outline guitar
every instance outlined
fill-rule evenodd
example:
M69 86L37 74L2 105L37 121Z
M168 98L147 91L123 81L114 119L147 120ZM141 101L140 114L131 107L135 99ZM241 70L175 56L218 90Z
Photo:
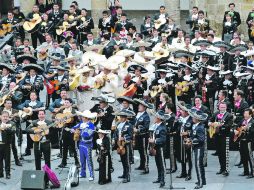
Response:
M0 97L0 106L2 106L7 98L20 87L18 86L16 86L6 94Z
M157 96L157 95L163 91L163 89L162 85L156 85L158 86L153 86L150 92L150 96L153 98Z
M39 142L42 138L44 136L48 135L49 133L49 128L54 127L52 126L56 125L56 123L53 123L47 126L46 124L40 125L36 126L38 127L33 127L32 130L34 130L35 134L30 134L31 139L35 142ZM38 132L36 131L41 130Z
M60 113L56 114L55 119L58 128L62 128L65 124L70 123L73 121L73 117L77 115L78 114L73 114L70 112L66 112L68 113Z
M212 138L214 137L215 133L219 132L218 131L218 127L219 128L222 123L223 125L223 122L214 122L212 123L211 123L208 130L209 134L209 137Z
M53 80L53 81L45 79L44 81L44 85L46 86L47 93L49 94L53 94L55 90L56 91L60 89L60 85L65 84L65 82L61 82L57 80ZM51 85L52 87L49 86Z
M39 26L42 21L41 16L38 14L33 14L33 19L30 21L25 21L23 25L24 30L25 30L29 33L31 33L36 32L39 28Z
M235 142L239 140L240 140L241 136L247 131L243 128L245 126L242 126L236 129L239 133L236 135L235 133L233 140Z
M78 87L79 83L80 74L79 74L75 72L71 72L73 73L69 73L69 87L71 91L72 91Z
M10 33L14 30L12 29L18 26L22 26L24 24L22 23L18 23L14 25L10 23L6 23L8 24L2 24L2 27L6 35L6 33Z
M2 123L1 125L0 123L0 131L3 131L7 129L7 128L11 128L12 126L12 124L6 124Z
M30 107L27 107L25 111L21 110L19 112L20 117L23 118L28 117L26 116L30 116L34 113L33 112L44 110L45 110L45 107L35 108L34 109Z
M185 81L179 82L177 83L178 87L179 88L175 88L175 92L176 96L181 96L186 92L188 92L190 87L188 86L191 85L198 83L198 81L196 80L193 81L189 81L191 82Z

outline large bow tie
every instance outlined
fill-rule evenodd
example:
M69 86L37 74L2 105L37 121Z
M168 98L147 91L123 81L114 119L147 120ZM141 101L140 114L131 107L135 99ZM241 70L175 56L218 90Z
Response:
M224 115L224 114L221 113L217 115L217 117L219 120L223 120L222 119Z

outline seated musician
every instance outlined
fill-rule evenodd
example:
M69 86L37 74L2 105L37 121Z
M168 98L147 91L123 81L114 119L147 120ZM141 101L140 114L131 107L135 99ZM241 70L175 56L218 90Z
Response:
M6 173L6 179L10 179L11 177L11 155L10 151L11 137L14 132L15 134L15 124L11 121L10 120L10 115L8 111L3 111L1 116L0 129L0 178L3 178L4 176L3 171L4 173L4 169ZM4 161L4 166L3 164Z
M30 125L29 120L36 120L38 117L38 110L44 110L43 103L39 101L37 97L37 93L35 91L31 91L30 96L30 100L25 100L25 102L24 102L17 107L19 110L23 110L27 115L28 116L26 122L26 127L28 127ZM29 135L27 133L27 145L25 153L23 156L27 156L31 155L31 148L33 148L33 142ZM32 113L29 117L29 111L30 113L32 109Z
M43 33L42 38L43 36L43 41L46 41L44 42L36 49L38 53L37 55L38 59L43 60L45 60L47 58L46 54L47 56L47 51L51 48L52 48L53 43L52 40L52 34L47 33ZM47 30L46 27L51 27L46 24L46 26L43 25L44 28L41 27L41 31L42 30L45 32L44 30Z
M33 140L34 146L35 166L36 170L41 170L41 154L43 154L43 157L45 161L45 163L50 169L51 165L51 160L50 162L51 156L51 145L50 141L51 129L49 128L52 123L52 122L46 119L46 115L45 110L42 110L38 112L38 119L32 121L30 125L26 128L27 133L34 135L38 135L39 139L35 138ZM49 182L49 181L47 176L46 174L44 179L46 184L47 186Z
M81 167L81 171L80 176L83 178L87 177L86 176L86 162L87 162L89 170L89 181L93 181L94 179L93 161L92 158L93 138L94 133L95 131L95 127L91 120L96 118L97 117L97 113L92 113L88 110L83 111L85 112L77 112L78 116L82 117L81 118L81 122L76 125L72 127L72 132L75 133L75 131L79 130L80 134L77 136L80 136L79 145L80 157Z
M80 167L79 161L78 159L77 152L75 147L75 143L73 138L73 134L71 133L70 129L76 124L77 118L75 115L68 119L70 119L72 120L68 123L64 122L64 125L62 129L62 140L61 138L63 145L63 154L61 163L58 167L62 168L66 167L67 163L67 159L68 151L69 150L73 153L76 167ZM73 107L73 102L70 98L66 98L64 102L65 109L59 112L67 115L65 116L68 117L70 116L68 115L72 116L71 115L76 113L75 109ZM57 115L56 116L57 118ZM56 120L57 122L57 119Z
M9 86L11 82L15 82L15 78L11 75L16 72L11 68L12 67L4 63L1 63L0 66L1 71L2 69L2 74L0 78L0 91L3 92L7 92L9 90Z
M18 157L18 153L16 145L16 135L17 133L19 140L17 141L20 141L22 137L20 137L20 132L21 128L20 123L20 118L18 116L18 110L17 110L13 108L13 104L11 99L6 99L4 102L4 107L1 107L0 110L0 114L4 111L10 112L9 113L10 119L15 125L16 134L14 133L12 134L11 141L11 146L15 163L18 166L22 166L22 165Z
M59 43L55 40L52 41L52 45L48 50L48 56L52 56L51 57L55 55L60 55L59 57L63 59L65 57L65 53L62 47L60 47ZM57 65L59 65L58 63Z
M84 47L91 46L97 44L99 44L98 40L95 39L93 33L91 32L87 32L86 39L86 40L82 42Z
M113 114L116 116L120 116L120 122L118 125L113 137L114 139L113 144L117 147L118 151L118 154L120 154L121 161L123 166L123 174L117 178L123 178L123 181L121 182L125 183L130 182L130 165L129 161L130 145L131 136L132 132L132 128L130 123L128 121L128 117L134 117L133 112L131 112L127 110L122 110L119 112Z
M37 96L38 100L40 99L39 95L41 90L43 90L44 86L43 84L43 80L41 76L37 74L39 74L43 72L43 69L39 66L35 64L30 64L23 67L23 70L28 71L28 73L25 77L20 83L19 85L21 88L24 96L23 97L23 101L27 100L29 99L29 95L31 91L35 91Z
M12 11L8 11L7 18L2 20L2 24L1 22L2 25L10 24L10 32L11 32L15 29L16 29L17 26L16 26L18 23L18 21L15 17L14 19L14 15ZM7 30L9 29L7 26Z

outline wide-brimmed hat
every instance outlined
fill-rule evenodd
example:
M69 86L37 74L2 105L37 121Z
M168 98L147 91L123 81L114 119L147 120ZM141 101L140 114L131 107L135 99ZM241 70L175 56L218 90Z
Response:
M110 103L114 103L115 102L115 98L111 96L109 96L105 94L102 94L98 97L92 97L92 99L90 100L96 101Z
M95 119L97 117L97 113L96 112L92 113L90 110L86 110L82 112L78 111L76 111L77 115L80 116L91 119Z
M177 107L178 107L182 110L187 112L193 107L189 104L184 104L186 103L181 104L180 102L177 102Z
M185 63L180 63L178 64L180 68L183 67L184 68L188 68L194 71L195 71L197 70L193 67L192 67L189 65Z
M190 52L182 50L179 50L175 52L174 55L176 58L185 57L186 57L190 58L194 56L194 54Z
M118 51L115 55L119 56L128 57L133 56L136 52L132 50L126 49Z
M70 53L67 58L64 59L64 61L68 62L69 61L76 60L78 58L72 55Z
M237 78L241 77L245 77L249 75L251 75L251 73L247 72L242 72L236 71L238 72L234 72L233 75Z
M149 103L147 100L143 100L135 98L134 101L136 104L141 104L147 108L152 109L153 109L154 105L153 107L153 104Z
M254 50L247 50L247 52L243 54L245 57L249 57L254 55Z
M193 108L188 111L188 112L191 117L196 119L200 121L204 121L207 120L208 116L208 114L207 114L202 111L198 110L194 108Z
M113 113L113 115L118 116L130 117L134 117L136 115L135 112L131 111L132 110L122 109L121 111Z
M229 43L222 41L216 41L218 42L214 42L213 45L215 47L225 47L226 49L230 49L232 47Z
M248 48L246 45L240 44L238 45L237 45L229 49L229 52L234 53L234 52L238 51L242 52L247 50Z
M50 68L55 69L62 71L68 71L68 69L67 68L60 65L56 66L53 66Z
M220 67L216 67L214 66L208 65L206 68L213 71L220 71Z
M85 65L89 66L93 66L98 65L98 64L106 61L108 59L104 56L106 55L102 55L92 51L88 51L84 53L82 57L82 63Z
M199 46L203 45L208 46L212 45L212 43L206 40L198 40L194 42L193 45L195 46Z
M128 67L127 71L130 73L135 73L135 70L138 70L143 74L148 72L147 69L145 69L142 65L136 64L132 64Z
M226 71L220 71L219 74L221 75L225 75L233 73L233 71L228 70Z
M61 55L57 53L58 54L54 54L47 57L51 58L53 60L57 61L61 61L62 60Z
M125 57L123 56L118 55L114 55L110 57L106 60L105 65L111 65L110 68L114 68L115 69L111 69L109 70L114 70L118 68L120 64L124 63L125 61Z
M170 116L166 114L165 113L163 110L161 110L157 111L154 115L155 117L160 119L164 121L170 118Z
M78 71L79 74L86 73L92 71L92 69L90 68L91 67L85 66L80 69Z
M149 47L153 44L148 42L142 41L140 41L136 43L132 46L136 48L137 47Z
M29 54L22 54L24 55L19 55L16 60L18 63L23 63L24 60L29 60L31 64L32 63L36 63L37 59L37 58Z
M40 66L36 64L30 64L23 66L23 70L28 71L31 69L33 69L38 73L43 73L44 71L44 69Z
M156 57L153 52L147 51L143 52L142 53L140 52L136 54L142 57L142 58L149 59L154 59Z
M216 56L217 55L215 51L209 50L206 50L198 52L195 54L201 56L205 57L209 57Z
M89 51L95 51L99 52L103 50L104 46L105 45L95 44L90 46L85 46L84 49L84 51L88 52Z
M135 103L131 97L125 96L121 96L117 98L117 101L121 103L124 101L126 101L131 104L134 104Z
M4 68L8 70L9 70L10 73L15 73L15 70L9 65L5 63L0 63L0 70L2 70Z

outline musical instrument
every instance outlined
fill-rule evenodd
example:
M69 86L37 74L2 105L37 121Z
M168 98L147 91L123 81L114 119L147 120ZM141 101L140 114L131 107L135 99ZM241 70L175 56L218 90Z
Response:
M192 146L192 140L189 138L184 138L184 143L185 149L190 149Z
M72 91L77 88L79 84L80 74L79 74L74 71L75 72L70 72L69 75L69 87L71 91Z
M80 137L80 129L76 129L74 132L73 140L75 141L79 141Z
M45 110L45 107L35 108L34 109L30 107L25 108L26 110L25 111L21 110L19 112L20 117L23 118L28 117L26 116L30 116L34 113L33 112L44 110Z
M48 94L52 94L55 90L56 91L60 89L60 85L65 84L65 82L61 82L57 80L49 81L51 80L46 81L48 80L44 80L44 85L46 86L47 92ZM52 88L49 87L49 84L51 84Z
M83 28L87 27L89 23L90 23L92 18L89 18L87 21L85 17L83 17L81 18L82 24L76 27L77 30L83 29Z
M27 71L25 71L25 72L17 74L16 77L16 84L17 84L24 79L27 73Z
M150 96L153 98L156 97L159 93L163 92L163 88L162 85L156 85L158 86L153 86L150 92Z
M79 170L76 165L72 165L69 170L67 181L65 184L64 190L70 190L72 186L73 187L78 186L79 182Z
M126 140L118 140L117 143L118 147L117 148L117 153L120 155L125 155L126 151L125 146L126 142L124 141ZM120 136L119 134L119 139L120 139L121 136L122 138L123 134L121 134Z
M167 21L166 18L160 18L154 21L154 27L158 30L161 26L166 24Z
M156 155L155 142L151 143L150 141L149 143L149 155L151 156L155 156ZM154 132L150 132L150 139L151 139L155 140L155 136Z
M219 132L218 131L219 126L222 126L220 125L224 123L222 122L214 122L212 123L211 123L208 130L209 134L209 137L212 138L214 137L215 133Z
M14 92L19 88L19 86L15 86L12 90L8 91L8 93L0 97L0 106L2 106L7 98Z
M33 33L37 31L38 30L40 25L39 25L42 21L42 20L40 15L36 13L37 14L33 14L33 17L32 21L25 21L23 25L24 30L25 30L29 33Z
M58 128L62 128L65 124L73 122L73 117L77 115L75 114L70 113L72 112L67 112L65 113L60 113L56 114L55 119Z
M252 31L250 33L251 37L254 37L254 26L251 26L250 30Z
M35 134L29 134L31 138L34 142L38 142L43 138L41 137L45 136L49 134L49 128L54 127L52 126L56 125L56 123L53 123L47 126L46 124L40 125L36 126L38 127L33 127L32 130L34 130ZM38 133L37 132L38 130L42 130Z
M63 25L58 27L60 28L56 29L56 34L58 35L62 35L63 31L64 33L70 25L68 22L69 21L65 21L61 24Z
M132 84L124 90L124 92L119 96L126 96L131 97L136 93L137 89L137 85L134 83Z
M246 129L242 128L245 126L242 126L236 129L239 133L236 135L234 135L233 141L235 142L239 140L240 140L240 139L242 136L246 131Z
M47 175L49 180L53 185L55 188L59 188L60 186L60 182L57 177L55 173L45 164L42 168L43 170Z
M181 96L184 94L182 93L188 92L189 88L188 84L190 83L186 81L181 81L183 82L178 82L177 85L181 88L179 89L176 88L175 90L176 92L175 91L176 96Z
M94 88L99 89L100 89L105 86L107 80L108 81L113 80L113 78L108 78L108 76L107 75L103 75L102 77L96 79L94 86Z
M23 24L22 23L18 23L14 25L10 24L12 23L8 23L6 24L2 24L2 29L0 29L0 36L4 36L8 33L10 33L14 30L12 29L18 26Z
M0 131L3 131L8 128L11 128L13 126L10 124L5 124L3 122L0 126Z

